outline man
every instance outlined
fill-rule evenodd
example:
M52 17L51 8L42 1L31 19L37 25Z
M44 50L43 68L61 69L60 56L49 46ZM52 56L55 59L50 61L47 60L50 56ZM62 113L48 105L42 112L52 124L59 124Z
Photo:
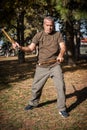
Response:
M33 38L31 44L25 47L19 45L18 43L14 44L13 45L14 48L17 47L21 50L24 51L33 51L38 45L38 63L36 67L36 71L34 79L32 86L32 96L29 102L29 105L25 107L25 110L30 110L36 107L38 107L39 102L42 91L42 89L48 78L51 77L54 81L55 87L56 85L57 95L58 96L57 101L58 105L59 113L62 117L68 117L68 113L66 112L65 95L65 86L62 72L61 68L60 63L63 62L64 58L63 57L65 53L66 49L65 44L63 40L62 35L58 32L55 31L54 20L49 16L47 17L45 17L43 23L44 30L40 32L37 33Z

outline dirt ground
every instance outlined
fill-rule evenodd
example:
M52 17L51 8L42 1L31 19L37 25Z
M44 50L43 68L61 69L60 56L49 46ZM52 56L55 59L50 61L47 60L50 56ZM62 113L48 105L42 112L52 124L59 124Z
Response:
M72 67L73 66L64 65L62 66L63 70L66 87L66 98L67 112L68 110L70 116L66 119L67 120L61 118L58 113L56 99L56 92L52 79L48 79L44 87L40 102L40 107L28 112L24 111L24 107L28 104L28 101L31 95L31 87L35 70L36 60L34 56L32 59L32 55L31 57L26 58L26 62L22 64L18 64L17 58L14 59L13 57L9 58L1 57L0 60L0 111L0 130L86 130L87 128L87 61L85 60L78 61L76 66Z

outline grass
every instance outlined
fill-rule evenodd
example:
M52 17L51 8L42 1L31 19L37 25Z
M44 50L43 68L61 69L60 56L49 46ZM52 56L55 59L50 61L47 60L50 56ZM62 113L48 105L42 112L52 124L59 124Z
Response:
M48 79L44 87L40 102L40 107L34 109L30 111L25 111L24 108L28 103L28 101L31 96L31 87L35 70L36 61L35 58L29 57L30 58L26 58L26 62L22 64L18 64L17 60L12 59L8 58L9 59L5 60L6 58L1 59L0 62L0 130L86 130L87 128L87 77L87 63L82 61L83 62L78 62L77 66L73 67L67 66L63 66L63 69L66 86L66 103L68 111L70 115L67 119L63 119L58 113L56 97L56 91L52 80Z

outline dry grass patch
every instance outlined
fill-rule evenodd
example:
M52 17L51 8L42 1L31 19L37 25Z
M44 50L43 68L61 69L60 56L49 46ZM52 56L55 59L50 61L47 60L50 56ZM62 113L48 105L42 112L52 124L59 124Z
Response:
M56 100L56 91L52 80L48 78L48 80L44 87L40 102L40 107L34 109L30 111L25 111L24 108L28 103L28 101L31 96L31 87L35 70L35 67L36 61L32 61L28 58L26 62L27 63L21 64L21 65L17 63L17 60L5 61L0 61L0 76L1 74L0 81L0 130L86 130L87 128L87 78L86 80L87 74L87 64L86 62L82 63L77 63L79 64L75 67L63 66L64 75L66 86L66 99L67 108L69 112L70 116L66 119L62 119L58 113L57 105Z

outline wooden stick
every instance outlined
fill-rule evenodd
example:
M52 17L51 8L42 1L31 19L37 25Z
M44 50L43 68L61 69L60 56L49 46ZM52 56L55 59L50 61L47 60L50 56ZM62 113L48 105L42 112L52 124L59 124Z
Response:
M2 30L2 31L10 42L10 43L14 44L12 43L15 43L15 40L9 36L7 32L3 29Z
M39 63L39 65L49 64L52 63L56 63L58 61L56 60L50 60L46 62Z

